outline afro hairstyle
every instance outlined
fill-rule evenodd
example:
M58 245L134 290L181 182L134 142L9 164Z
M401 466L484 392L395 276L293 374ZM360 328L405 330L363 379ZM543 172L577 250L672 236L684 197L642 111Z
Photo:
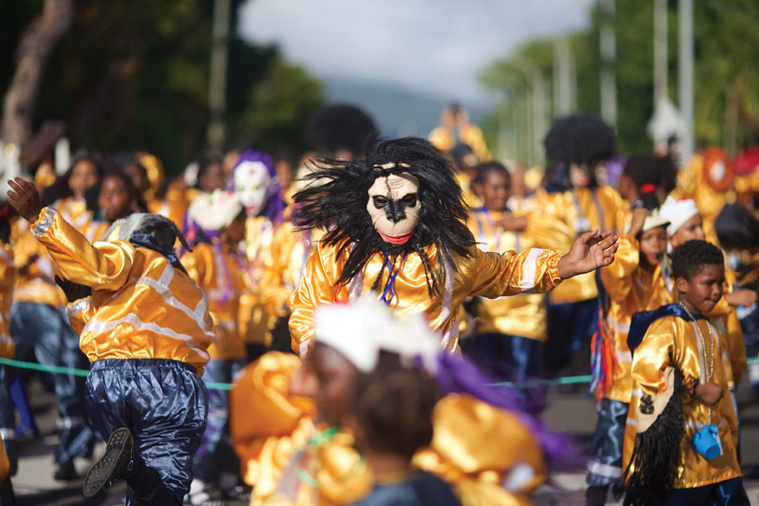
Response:
M563 117L554 122L544 140L544 145L547 158L553 163L578 164L584 163L589 165L593 165L614 155L616 151L616 136L612 128L601 119L594 115L583 113Z
M372 118L359 108L349 105L340 104L324 106L315 113L311 119L307 128L306 136L309 142L330 156L334 156L337 151L343 149L348 150L355 158L362 157L367 139L376 134L377 130Z
M410 252L416 252L422 260L425 270L429 295L438 294L444 273L444 261L455 271L453 253L470 258L475 241L465 223L468 209L463 200L461 189L455 177L455 167L426 139L410 137L384 141L374 137L367 144L366 159L350 161L330 159L316 160L316 170L305 177L307 186L293 197L296 205L294 220L303 229L320 228L328 231L322 240L325 244L338 246L338 257L347 254L346 264L336 284L346 284L361 271L366 263L374 254L381 252L389 258L391 266L395 266L397 258ZM405 244L395 245L385 242L376 231L367 210L368 192L377 178L402 173L411 174L419 180L419 198L421 209L418 225L412 237ZM434 244L440 267L434 270L425 248ZM372 288L377 290L385 268L383 265Z

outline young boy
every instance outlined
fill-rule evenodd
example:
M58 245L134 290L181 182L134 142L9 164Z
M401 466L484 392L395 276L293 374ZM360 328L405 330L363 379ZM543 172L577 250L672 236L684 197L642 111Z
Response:
M667 221L644 208L634 209L629 231L620 238L620 246L613 264L602 269L600 275L604 287L609 297L609 306L594 342L594 364L591 391L595 391L598 420L591 446L591 459L588 465L586 506L596 506L605 504L609 486L622 475L622 454L625 426L632 387L630 371L632 357L627 344L627 338L633 314L639 311L655 310L667 302L665 290L661 285L660 264L666 250L666 231Z
M109 437L105 455L89 472L84 482L84 496L89 499L97 498L117 479L125 479L129 485L127 504L181 504L192 479L191 463L206 425L208 393L200 377L209 357L206 351L214 336L206 298L195 282L190 279L172 251L176 239L185 242L180 232L169 220L153 214L137 214L114 225L111 237L118 235L118 240L91 244L53 208L41 209L38 192L31 182L18 178L10 182L9 202L32 226L33 234L47 249L60 268L65 292L71 303L66 310L80 338L80 346L92 363L86 386L86 406L89 419L104 438Z
M628 496L624 504L711 505L748 505L734 439L737 423L733 401L728 389L729 372L721 358L726 342L703 315L712 311L723 295L724 275L724 258L719 248L703 241L691 240L678 247L672 254L672 268L678 295L678 303L663 306L651 316L643 337L633 328L628 341L633 352L632 374L633 388L626 429L635 445L624 445L625 461L631 461L625 475Z

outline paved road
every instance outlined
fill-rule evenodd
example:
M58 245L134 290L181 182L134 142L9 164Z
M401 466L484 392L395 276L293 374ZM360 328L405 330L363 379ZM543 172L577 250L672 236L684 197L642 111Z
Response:
M33 384L30 390L33 404L42 435L39 439L27 443L22 447L19 471L13 482L20 506L49 505L53 506L94 505L108 506L122 504L125 490L123 482L112 488L106 496L95 502L85 501L81 494L81 481L66 483L57 482L52 479L53 469L52 458L57 440L55 433L55 415L52 395L41 390L38 384ZM591 400L585 399L583 393L551 393L549 397L549 406L544 415L545 422L551 427L574 435L581 447L588 447L596 419ZM759 401L749 401L749 390L743 386L738 393L738 399L741 409L743 466L746 479L745 483L752 503L759 506ZM552 484L541 489L536 498L537 504L548 506L571 506L584 504L584 471L578 471L552 475ZM77 468L83 474L93 463L83 460L77 462ZM96 456L104 451L101 443L96 452ZM621 504L611 501L607 504Z

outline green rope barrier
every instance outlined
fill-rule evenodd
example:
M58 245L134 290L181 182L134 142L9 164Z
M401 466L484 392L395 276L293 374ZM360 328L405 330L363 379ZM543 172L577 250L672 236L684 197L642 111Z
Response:
M0 365L5 365L22 369L27 369L53 373L56 374L67 374L86 377L90 371L86 370L66 367L41 365L37 363L13 360L13 359L0 358ZM583 376L573 376L550 379L539 379L527 381L518 385L521 387L528 387L542 385L564 385L590 383L591 379L590 375ZM217 390L230 391L234 384L210 382L206 382L206 385L209 390ZM505 382L503 383L495 383L491 386L515 386L514 382ZM747 364L752 364L759 363L759 357L752 357L747 360Z
M13 360L13 359L0 358L0 365L5 365L22 369L27 369L53 373L56 374L66 374L85 377L89 374L88 370L65 367L43 365L36 363ZM206 382L206 387L210 390L222 390L226 391L231 390L233 385L225 383Z

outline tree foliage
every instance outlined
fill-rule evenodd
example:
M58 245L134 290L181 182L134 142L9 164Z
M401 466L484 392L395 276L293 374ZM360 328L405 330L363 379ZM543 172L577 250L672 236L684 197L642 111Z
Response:
M759 68L754 63L759 60L759 8L754 0L695 0L694 7L695 64L695 130L697 146L717 145L734 154L746 146L759 143L759 87L753 86L759 79ZM617 0L615 23L617 60L615 66L618 115L617 128L620 150L629 153L651 151L653 142L647 137L646 126L653 113L653 29L653 2L641 2L633 0ZM566 35L573 49L577 83L577 110L600 114L600 54L599 50L600 18L597 6L589 12L589 29ZM513 66L527 61L541 69L552 88L553 84L553 59L550 49L552 41L549 37L527 41L506 57L494 62L482 72L480 80L485 87L494 90L512 87L520 99L527 99L523 76ZM668 89L670 100L678 104L678 1L670 0L668 4ZM494 132L490 131L490 138L495 139Z
M94 150L122 150L143 149L154 153L163 159L168 171L176 173L205 148L208 118L208 96L213 0L77 0L74 25L55 50L42 83L35 113L35 125L52 116L66 121L73 146ZM235 146L249 147L255 141L258 149L275 149L286 145L293 150L304 149L303 133L309 115L321 102L321 85L303 71L284 62L276 47L253 47L232 35L229 44L229 63L227 94L227 124ZM3 6L0 18L0 92L7 87L13 67L12 57L21 31L41 8L41 0L19 0ZM289 103L290 109L279 114L271 109L271 103ZM270 96L262 101L255 98L268 86ZM232 0L232 12L236 12L242 0ZM274 128L271 133L261 118L266 118ZM284 86L278 89L270 86L272 81ZM234 14L230 26L237 26Z

